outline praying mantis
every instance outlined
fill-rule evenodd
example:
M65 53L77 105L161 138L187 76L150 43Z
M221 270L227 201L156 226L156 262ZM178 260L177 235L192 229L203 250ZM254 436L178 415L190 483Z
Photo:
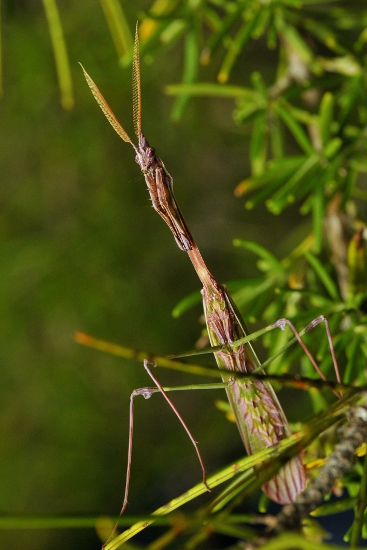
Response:
M201 291L208 334L211 345L244 446L249 455L270 447L292 434L284 412L271 384L263 376L256 379L237 378L235 373L251 373L255 371L264 374L259 360L249 340L248 333L240 314L224 285L219 284L208 269L191 234L173 193L173 181L163 162L156 154L155 149L150 146L142 131L140 67L138 29L136 27L133 61L133 108L134 130L138 140L138 146L133 142L114 114L93 80L82 67L87 82L97 102L105 116L119 136L133 147L136 155L135 160L143 173L153 207L169 227L179 248L188 254L202 285ZM281 504L292 503L304 489L306 484L306 476L301 455L296 455L283 465L274 477L262 485L262 489L269 498ZM204 485L210 490L206 480L206 471L197 443L164 389L149 368L149 363L144 361L145 368L180 420L194 445L201 465ZM323 380L325 378L291 322L286 319L280 319L263 331L289 326ZM127 477L124 502L121 513L126 509L131 465L133 398L139 394L144 394L144 389L133 391L130 412L130 432L128 456ZM338 381L340 383L340 378L328 322L324 316L320 316L310 323L302 332L303 333L324 322ZM149 395L149 387L145 391Z

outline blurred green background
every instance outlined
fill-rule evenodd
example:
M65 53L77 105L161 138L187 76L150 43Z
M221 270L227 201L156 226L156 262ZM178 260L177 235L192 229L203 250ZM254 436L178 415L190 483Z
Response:
M29 0L9 0L3 4L3 51L4 95L0 104L1 230L0 292L1 384L0 512L10 516L92 516L117 513L122 504L126 462L129 395L134 388L151 385L142 366L82 347L73 341L73 331L81 330L115 343L164 354L192 348L201 331L199 307L175 321L170 313L179 300L200 287L188 258L178 249L166 226L150 207L145 185L131 148L116 136L95 103L78 65L80 60L95 80L128 132L132 135L131 67L122 70L99 2L64 1L59 6L70 59L75 95L75 108L66 112L61 106L49 31L42 3ZM231 100L192 99L179 124L169 119L173 101L163 93L165 85L181 81L183 55L179 44L147 63L142 60L143 126L148 138L174 178L177 199L210 269L221 282L255 274L253 258L232 247L233 237L252 239L275 250L274 233L281 241L298 213L291 209L282 218L275 218L260 208L249 214L233 193L234 186L249 173L246 130L233 124ZM129 513L148 513L200 480L201 474L195 453L183 430L159 395L147 401L139 400L136 405L136 430ZM223 393L195 392L175 395L175 400L201 446L209 473L244 453L235 425L231 426L213 404ZM100 548L100 541L92 529L0 531L0 548L45 549ZM271 61L260 43L248 47L232 77L233 83L245 84L252 69L271 67ZM148 8L150 1L121 2L132 33L140 10ZM165 371L158 373L163 384L178 384L199 381ZM201 80L215 81L220 58L202 70Z

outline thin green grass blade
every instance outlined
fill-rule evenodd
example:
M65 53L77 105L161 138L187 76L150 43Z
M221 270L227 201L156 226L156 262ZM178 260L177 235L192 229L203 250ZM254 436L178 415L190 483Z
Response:
M12 530L67 529L94 528L99 525L97 524L107 518L99 516L89 516L91 517L82 516L58 517L60 516L50 517L34 516L30 517L18 516L10 516L8 517L0 516L0 530ZM117 523L121 526L130 526L132 522L141 520L141 516L124 516L108 517L108 523L113 525ZM169 524L166 518L157 518L161 525L165 525Z
M272 111L271 113L272 117L271 127L270 136L269 134L271 152L272 156L275 160L284 158L284 137L281 128L279 117L276 113Z
M274 12L272 11L271 10L270 17L270 18L268 26L266 38L267 42L267 45L270 50L274 50L277 46L278 42L278 35L276 27L275 20Z
M269 294L271 293L274 286L274 277L268 277L267 280L263 277L258 277L256 281L251 280L239 290L230 294L240 310L246 308L246 317L249 322L255 322L258 318L263 317L263 313L266 308L268 301ZM258 292L257 288L260 288L260 292Z
M325 204L323 190L322 186L317 186L314 191L314 194L312 198L312 206L313 214L312 218L313 222L313 231L315 239L314 249L316 253L320 253L322 249L323 235L323 224L324 218Z
M326 145L324 149L324 154L327 159L331 159L336 155L343 145L343 141L340 137L336 137L332 139L326 144Z
M81 332L77 332L73 335L76 342L91 348L120 357L127 359L135 360L142 363L147 359L155 362L157 366L170 369L202 376L208 376L216 378L220 378L220 373L216 368L211 369L200 365L188 364L163 356L158 356L152 353L144 351L136 350L132 348L128 348L96 338Z
M339 124L342 129L347 121L353 108L354 108L360 94L364 94L363 89L364 89L364 85L360 74L358 74L351 79L351 86L348 94L344 94L340 102L340 113L338 119Z
M255 40L263 36L265 33L269 25L270 18L272 17L272 9L267 7L266 8L262 10L261 16L258 21L257 25L254 29L251 36Z
M66 110L72 109L74 105L74 99L72 81L69 61L66 46L63 30L59 13L56 2L56 0L42 0L44 7L48 23L55 60L60 90L61 102L62 107Z
M201 295L199 291L195 291L187 296L178 303L172 311L172 315L175 319L176 318L180 317L185 311L198 304L201 303L202 299Z
M26 529L24 530L41 529L59 529L82 528L94 528L99 518L97 517L24 517L10 516L8 517L0 517L0 530L19 530ZM118 521L121 518L117 518Z
M305 65L309 67L312 63L314 58L314 54L311 48L303 38L299 32L297 31L296 27L283 22L282 27L282 32L286 40L290 46L296 53ZM296 2L298 5L299 7L299 2Z
M356 501L356 497L346 497L348 498L339 499L332 502L328 502L320 506L310 513L314 517L321 517L325 516L332 515L353 509L355 505Z
M254 120L250 146L250 157L252 173L255 176L261 175L265 170L265 165L267 153L267 121L265 112L259 112L256 116Z
M2 5L1 0L0 1L0 97L2 97L4 92L3 87L3 65L2 46Z
M312 267L329 294L337 303L340 299L339 293L335 284L318 258L308 251L305 251L304 255L306 259Z
M104 12L119 59L120 59L128 52L132 51L134 42L121 4L116 0L100 0L102 8Z
M268 269L276 271L283 272L283 268L281 263L278 260L269 250L255 242L237 238L233 240L233 246L243 248L259 256L264 262L268 267Z
M240 98L252 98L253 94L253 91L245 87L233 85L222 85L214 83L194 83L190 84L176 84L165 86L165 93L172 96L184 94L199 97L217 97Z
M296 200L297 196L297 191L303 194L306 192L306 188L303 184L307 176L308 185L311 185L312 181L311 176L313 172L319 163L319 156L315 154L311 154L304 163L290 178L283 186L281 189L274 194L272 198L265 202L271 212L277 215L287 206Z
M230 73L237 58L250 38L257 26L264 8L261 5L256 7L256 13L251 15L250 20L243 25L233 39L218 75L218 80L221 84L227 82Z
M179 38L184 32L186 28L186 20L174 20L164 29L162 31L160 35L160 40L166 47L173 42L179 39Z
M326 92L323 96L321 102L319 112L319 129L322 142L324 146L327 144L330 138L331 124L333 119L334 103L334 95L330 92Z
M201 5L202 18L203 20L211 30L212 32L216 32L222 25L222 18L220 14L213 8L207 3Z
M311 31L313 35L319 39L327 48L332 50L340 54L346 54L349 50L345 48L339 40L337 34L320 20L320 21L314 18L305 22L305 28Z
M300 147L308 155L314 155L314 150L310 141L308 137L305 132L301 126L295 119L286 107L281 105L277 102L276 109L278 114L290 131Z
M257 91L264 101L267 106L268 104L268 90L265 82L261 73L257 71L254 71L251 75L251 81L255 90Z
M228 11L224 18L220 27L213 33L204 49L201 54L200 60L203 65L209 64L212 54L221 42L226 36L228 34L231 27L237 20L240 15L243 11L247 0L241 0L236 4L234 8L231 6L232 9Z
M291 158L285 158L273 161L267 166L267 170L260 176L248 178L238 185L235 192L238 197L250 191L263 187L263 189L252 198L245 203L246 208L251 209L265 201L274 194L292 178L299 172L306 163L309 158L305 156L299 156Z
M195 355L201 355L213 353L218 351L222 351L228 348L235 348L254 340L269 331L273 329L272 325L268 325L268 326L255 332L254 332L247 336L233 342L227 346L218 345L195 350L186 351L169 357L185 357ZM228 372L224 367L223 372ZM254 369L251 374L256 371Z
M183 81L184 84L192 84L197 79L199 62L198 31L194 22L188 29L186 37L185 46L184 58ZM190 95L186 93L181 93L176 100L172 110L172 119L176 121L180 120L183 112L190 98Z

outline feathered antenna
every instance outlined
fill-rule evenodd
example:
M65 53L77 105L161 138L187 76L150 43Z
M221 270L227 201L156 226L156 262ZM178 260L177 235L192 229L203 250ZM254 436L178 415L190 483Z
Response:
M79 63L84 73L85 78L89 87L91 91L102 111L111 125L117 133L124 141L130 143L136 150L136 147L125 130L120 123L105 99L97 86L93 80L86 71L81 63Z
M134 46L133 58L132 79L133 103L133 114L134 130L137 137L138 137L142 134L141 117L141 90L140 67L139 47L138 26L137 22L136 27Z

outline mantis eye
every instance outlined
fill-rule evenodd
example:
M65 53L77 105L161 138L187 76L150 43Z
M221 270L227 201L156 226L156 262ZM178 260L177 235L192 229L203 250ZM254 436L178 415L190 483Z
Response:
M146 149L146 153L148 157L154 157L155 155L155 149L151 147L149 147Z

